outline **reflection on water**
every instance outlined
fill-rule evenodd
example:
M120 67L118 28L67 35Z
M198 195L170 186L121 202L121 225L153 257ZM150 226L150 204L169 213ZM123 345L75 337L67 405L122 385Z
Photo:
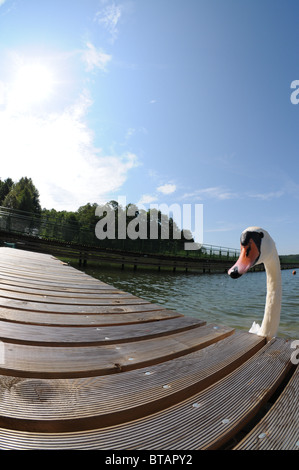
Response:
M212 323L222 324L240 329L249 330L253 321L261 322L263 317L266 293L266 272L249 273L235 281L226 274L210 274L173 273L169 271L154 271L140 270L134 271L130 269L121 270L117 268L103 268L95 269L86 267L85 272L109 284L142 298L175 310L183 314L193 316ZM281 320L278 335L295 339L299 337L298 327L299 303L299 275L293 276L291 270L283 270L282 274L283 294Z

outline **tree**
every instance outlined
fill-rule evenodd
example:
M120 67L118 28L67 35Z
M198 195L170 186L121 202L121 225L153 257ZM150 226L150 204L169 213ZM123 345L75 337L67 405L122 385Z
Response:
M95 211L97 206L96 202L92 204L88 203L86 205L79 207L79 208L76 214L78 222L82 228L86 228L88 229L95 226L99 218L95 215Z
M3 201L3 206L10 208L24 211L34 213L41 214L41 208L39 200L39 193L37 189L34 185L31 178L23 177L17 183L13 184L9 192L5 197Z
M0 205L3 205L3 202L5 198L10 191L13 185L14 184L12 179L10 178L8 178L2 182L0 178Z

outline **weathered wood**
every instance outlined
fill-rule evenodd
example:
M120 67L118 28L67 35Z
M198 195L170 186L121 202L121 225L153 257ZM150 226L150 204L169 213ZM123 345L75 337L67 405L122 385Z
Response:
M200 327L167 336L130 343L121 343L117 345L69 347L34 346L15 343L4 343L5 364L0 365L0 373L8 375L12 374L22 377L82 377L97 375L103 375L152 365L181 356L205 347L234 333L234 329L227 327L217 327L210 324Z
M270 391L275 390L285 375L290 361L290 353L289 346L283 341L275 340L268 344L251 359L227 376L219 381L213 386L179 403L147 417L128 423L81 432L50 433L26 432L0 428L0 445L2 449L16 448L37 449L127 449L184 450L217 448L229 439L243 423L249 420L256 410L260 408L269 395Z
M55 304L38 302L20 301L0 298L0 309L13 309L33 312L46 313L77 314L118 313L137 312L157 310L161 310L161 306L145 301L122 299L117 299L109 301L108 299L101 301L99 299L96 305L92 305L62 304Z
M182 401L216 382L235 369L258 351L264 344L264 339L238 330L232 335L200 350L163 363L114 375L80 379L33 379L4 376L0 377L0 394L2 398L0 405L0 427L8 427L12 425L15 429L47 432L56 431L74 431L111 426L149 415Z
M21 274L17 276L12 274L6 275L1 271L1 280L5 279L5 281L9 280L16 281L22 283L26 286L34 286L49 290L71 291L75 290L81 292L98 292L104 285L106 289L105 283L91 283L88 279L88 282L83 282L83 280L78 280L76 279L72 282L63 280L59 278L55 280L51 279L46 280L46 277L43 281L38 274L36 277L32 276L23 277Z
M184 331L204 325L206 323L191 317L179 317L172 319L167 319L163 321L157 321L125 325L97 327L82 327L78 326L74 327L55 327L42 325L30 325L0 321L0 340L6 342L39 346L81 346L111 344L130 342L162 336L169 335Z
M252 430L234 449L237 450L299 450L299 409L298 405L299 389L299 367L297 366L295 372L284 390L277 400L260 422Z
M253 418L257 419L259 412L292 367L290 342L277 338L266 344L263 338L225 326L207 324L195 318L188 317L110 286L61 262L49 254L34 253L10 248L0 248L0 448L5 449L208 449L219 448L246 430L245 426ZM297 448L298 444L298 370L269 412L236 448Z
M117 304L147 304L150 303L146 301L129 294L123 294L121 293L116 296L111 294L102 294L100 298L93 299L87 297L84 299L73 297L65 298L61 296L45 295L22 294L1 289L0 292L0 309L2 303L5 308L7 302L18 308L18 302L33 302L47 304L66 305L78 305L89 306ZM16 301L15 305L10 301Z
M27 294L42 297L47 297L50 301L52 298L65 301L70 301L73 299L77 299L80 304L80 299L84 300L93 301L94 299L113 298L116 296L121 297L130 297L133 295L123 291L109 286L99 289L95 292L77 291L72 292L61 290L45 289L33 287L27 287L21 282L17 284L13 283L4 282L0 280L0 289L1 295L12 298L16 298L15 293L19 296L20 294L27 295Z
M101 292L105 293L106 292L113 294L119 291L115 288L99 281L97 285L90 288L87 288L81 285L75 286L66 287L59 283L55 285L40 282L36 280L32 281L25 280L21 277L18 278L9 276L2 277L0 272L0 287L3 285L6 290L8 286L16 287L20 287L23 289L30 289L36 292L42 291L50 294L54 292L56 296L59 293L66 296L75 294L76 295L84 296L95 295L101 295Z
M96 314L92 313L88 314L84 313L68 314L55 312L51 313L43 313L12 309L8 309L0 308L0 319L12 322L16 322L26 324L31 324L55 326L57 325L64 326L92 326L96 327L118 325L139 323L140 322L148 322L173 318L182 317L182 314L175 311L161 309L143 310L141 308L137 311L123 312L121 309L113 308L113 312L107 308L102 313Z

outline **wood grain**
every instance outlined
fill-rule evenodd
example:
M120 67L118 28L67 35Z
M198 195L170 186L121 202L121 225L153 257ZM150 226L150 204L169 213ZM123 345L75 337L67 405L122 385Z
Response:
M145 449L166 450L219 449L231 439L235 439L250 421L259 417L258 413L281 385L282 393L270 410L234 449L296 449L298 445L298 372L290 361L291 350L289 341L278 337L267 344L264 338L228 326L201 321L199 311L190 317L122 291L69 266L51 255L4 247L0 247L0 449ZM285 376L294 373L288 383L284 383Z

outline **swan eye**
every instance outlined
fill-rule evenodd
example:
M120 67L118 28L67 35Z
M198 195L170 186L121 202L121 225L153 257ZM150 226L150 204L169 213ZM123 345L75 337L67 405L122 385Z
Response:
M251 248L251 246L249 245L246 251L246 255L248 258Z
M262 232L259 233L261 238L265 237L264 236L264 233Z

